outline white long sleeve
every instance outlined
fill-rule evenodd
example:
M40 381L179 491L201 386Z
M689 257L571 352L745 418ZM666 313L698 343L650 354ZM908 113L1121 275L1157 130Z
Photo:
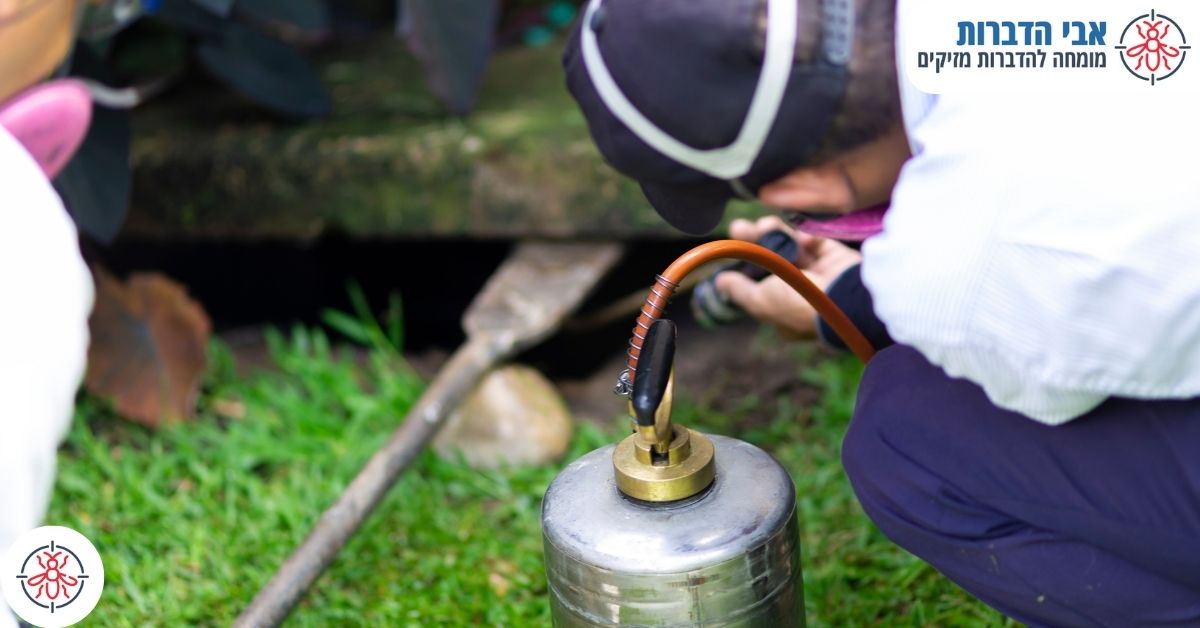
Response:
M57 448L71 422L76 391L84 371L88 338L87 319L93 300L93 283L80 254L75 228L53 188L21 145L0 126L0 556L22 534L40 524L52 490ZM6 609L0 608L0 627L13 620Z
M903 169L882 234L864 245L863 279L874 297L876 311L896 341L913 346L949 374L979 383L994 403L1049 424L1063 423L1088 411L1108 397L1182 398L1200 395L1200 177L1193 152L1200 143L1200 121L1194 99L1147 88L1118 96L1046 97L959 94L936 96L921 94L901 75L906 124L915 155Z

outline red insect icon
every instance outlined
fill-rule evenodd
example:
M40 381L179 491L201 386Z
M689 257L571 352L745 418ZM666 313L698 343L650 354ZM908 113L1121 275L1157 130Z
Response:
M1132 58L1137 58L1136 72L1144 67L1151 73L1158 71L1160 65L1167 70L1171 70L1169 59L1180 56L1180 50L1176 47L1165 43L1161 40L1170 33L1170 24L1163 25L1163 19L1152 22L1144 20L1136 28L1139 36L1143 38L1143 42L1126 50L1125 54ZM1142 31L1145 25L1146 30Z
M62 572L69 561L69 556L62 556L62 551L51 552L43 551L37 557L37 561L43 572L30 577L26 582L27 587L37 587L37 593L35 597L39 599L45 598L50 601L56 600L60 597L70 599L69 588L78 585L79 579Z

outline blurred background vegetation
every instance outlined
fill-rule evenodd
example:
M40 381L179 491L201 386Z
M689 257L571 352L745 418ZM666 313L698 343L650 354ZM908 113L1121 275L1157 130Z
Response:
M487 63L496 49L517 46L546 47L574 20L578 3L570 0L308 0L114 0L108 3L88 3L78 44L59 74L85 79L99 105L84 147L55 183L83 231L100 242L111 243L119 231L128 206L131 186L131 130L128 112L183 84L190 88L197 106L191 113L202 115L205 104L222 100L210 98L213 91L230 90L265 114L294 121L328 117L334 110L329 88L310 59L320 53L361 49L363 41L387 32L402 40L421 66L381 69L421 75L429 92L436 97L445 113L461 117L472 110Z

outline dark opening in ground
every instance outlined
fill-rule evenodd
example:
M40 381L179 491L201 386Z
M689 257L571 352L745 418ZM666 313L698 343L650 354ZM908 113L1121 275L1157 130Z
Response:
M325 309L352 310L347 287L357 281L373 308L382 313L392 292L400 294L404 304L405 350L410 352L451 351L464 341L460 316L513 246L510 240L354 240L334 235L306 244L287 242L252 242L122 241L112 247L93 251L94 257L118 275L153 268L184 284L210 315L219 335L269 325L284 328L296 323L319 324ZM574 326L521 357L555 378L584 378L615 354L622 352L637 314L581 330ZM692 241L641 241L632 243L620 264L601 282L579 312L593 312L628 294L650 287L656 274L696 242ZM671 313L674 317L688 317L683 300Z

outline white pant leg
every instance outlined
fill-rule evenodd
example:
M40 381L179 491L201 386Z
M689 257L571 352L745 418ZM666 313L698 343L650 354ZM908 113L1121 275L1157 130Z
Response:
M61 201L32 158L7 132L0 128L0 557L20 535L40 524L53 488L56 451L71 422L76 392L84 371L88 338L87 319L93 300L93 283L80 254L75 228ZM0 628L13 621L8 612L0 612Z

